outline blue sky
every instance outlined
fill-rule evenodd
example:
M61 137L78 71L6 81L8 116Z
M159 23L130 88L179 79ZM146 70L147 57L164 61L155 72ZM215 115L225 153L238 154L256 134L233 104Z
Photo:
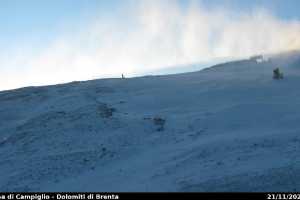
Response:
M296 0L216 0L208 1L210 0L206 0L202 2L204 2L208 4L210 4L210 6L215 6L220 4L224 4L229 6L230 7L235 10L239 10L246 11L255 9L257 7L263 7L270 10L271 11L277 16L283 19L300 19L299 9L300 7L300 1Z
M69 28L77 28L80 22L99 14L105 16L115 17L117 10L125 9L138 1L129 0L47 0L49 1L29 0L24 1L18 0L2 0L0 3L0 37L1 45L8 45L20 42L25 42L29 40L40 42L40 40L45 40L50 39L56 36L65 24L68 24ZM300 20L300 0L201 0L202 4L208 7L214 7L219 6L228 7L238 12L246 12L256 8L257 7L263 7L268 9L273 12L273 14L283 19L289 20L293 19ZM184 7L192 1L186 0L179 0L180 4Z
M148 72L160 70L164 66L180 65L198 62L214 62L221 57L240 57L236 53L238 49L248 48L248 54L271 49L281 50L293 43L298 32L300 0L195 0L191 1L185 0L155 1L157 5L152 5L154 1L138 0L50 0L46 1L34 0L1 0L0 5L0 63L0 80L5 78L6 82L0 81L0 90L31 85L51 84L75 80L108 77L114 77L123 72L129 75L143 75ZM263 41L256 47L249 48L249 40L255 39L247 35L242 46L238 46L236 51L231 48L236 45L234 39L240 26L249 31L254 31L253 24L264 20L266 24L272 26L273 32L263 34L266 25L259 27L261 32L255 36ZM44 76L41 71L53 73L59 69L61 78L52 80L43 78L35 79L39 76ZM279 40L280 44L266 44L265 38L270 38L270 34L273 42ZM77 71L76 75L69 75L68 71L72 71L72 64ZM90 68L80 69L83 59ZM220 41L222 45L210 44L206 42L209 41ZM201 5L199 9L193 10L193 5ZM281 41L285 34L289 40ZM192 45L192 43L202 46L200 49ZM229 18L228 14L233 15L238 19ZM221 19L221 32L218 24ZM81 60L73 61L78 58L82 56ZM276 29L280 29L279 37ZM142 10L140 4L145 4ZM180 34L174 33L180 29ZM198 34L203 39L197 39ZM102 63L101 58L107 59ZM221 35L217 39L214 35ZM225 41L224 37L231 38ZM56 62L50 63L48 59ZM164 28L164 32L158 31ZM178 40L182 43L173 42ZM20 73L14 75L15 71ZM201 60L204 57L208 59Z
M53 0L49 1L29 0L25 1L15 0L9 0L5 1L1 1L0 11L1 37L1 42L13 42L31 39L37 39L37 37L51 38L58 34L63 24L69 24L70 27L75 26L83 17L87 17L87 13L106 12L110 12L115 5L112 1L74 0Z

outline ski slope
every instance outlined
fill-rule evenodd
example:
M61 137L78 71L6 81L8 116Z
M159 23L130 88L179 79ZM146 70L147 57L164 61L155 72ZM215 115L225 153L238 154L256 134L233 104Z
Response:
M159 76L149 76L127 79L104 79L41 87L32 87L0 92L0 191L189 191L300 191L300 53L296 51L272 56L268 61L260 63L247 59L217 65L197 72ZM272 80L272 70L278 66L284 74L284 80Z

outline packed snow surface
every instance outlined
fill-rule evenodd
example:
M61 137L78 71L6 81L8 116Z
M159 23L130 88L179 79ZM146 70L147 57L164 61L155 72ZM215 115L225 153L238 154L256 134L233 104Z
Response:
M248 59L221 64L197 72L160 76L149 76L126 79L104 79L41 87L32 87L0 92L0 191L300 191L300 52L292 52L274 56L262 62ZM284 75L284 79L273 80L273 71L278 66Z

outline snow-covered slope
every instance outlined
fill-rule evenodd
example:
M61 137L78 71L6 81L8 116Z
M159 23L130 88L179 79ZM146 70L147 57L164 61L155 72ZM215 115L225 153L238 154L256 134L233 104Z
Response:
M267 62L259 63L249 60L245 60L222 64L197 72L164 76L150 76L128 79L106 79L43 87L30 87L16 90L0 92L0 191L295 191L300 191L300 52L295 52L274 56ZM272 80L272 70L278 66L284 74L284 80Z

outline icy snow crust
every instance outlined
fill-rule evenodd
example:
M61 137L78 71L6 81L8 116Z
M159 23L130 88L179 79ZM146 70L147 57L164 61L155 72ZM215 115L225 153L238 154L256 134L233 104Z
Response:
M128 79L105 79L42 87L32 87L0 92L0 191L300 191L300 52L294 52L274 56L266 62L258 63L252 60L243 60L218 65L198 72L161 76L150 76ZM278 66L284 74L284 80L272 80L272 70Z

